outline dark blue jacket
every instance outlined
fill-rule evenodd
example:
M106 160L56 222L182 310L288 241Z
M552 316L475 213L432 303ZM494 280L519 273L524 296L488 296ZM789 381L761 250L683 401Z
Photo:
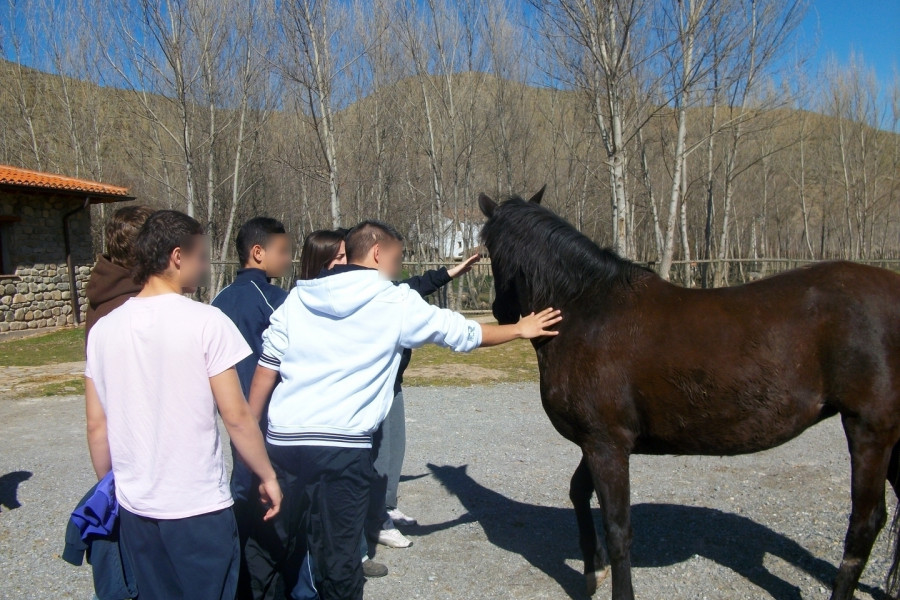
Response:
M416 292L424 298L438 290L452 281L447 269L443 267L439 269L427 271L421 275L411 277L400 282L394 282L397 284L401 283L409 285L412 290ZM403 375L411 360L412 350L404 348L402 354L397 376L394 387L394 393L395 395L402 391Z
M249 268L239 270L233 283L223 289L213 300L211 304L219 309L233 321L254 353L237 364L237 371L245 397L249 395L249 389L262 349L262 336L269 323L272 313L284 302L288 293L281 288L270 283L267 278L265 272L259 269Z
M269 326L271 314L284 302L288 294L285 290L270 283L264 271L252 268L240 269L233 283L223 289L213 300L211 304L219 309L233 321L254 353L237 364L236 369L245 398L249 395L250 386L262 351L262 334ZM253 479L252 472L239 458L232 444L233 466L231 484L231 491L235 500L246 500L252 495Z
M82 565L86 553L88 562L92 567L95 594L101 600L123 600L138 597L138 592L136 586L131 563L121 546L119 538L119 524L117 518L110 534L104 536L91 534L86 540L82 540L82 532L75 520L69 519L65 535L65 546L62 555L63 560L77 566ZM78 504L76 512L93 499L100 483L91 488Z

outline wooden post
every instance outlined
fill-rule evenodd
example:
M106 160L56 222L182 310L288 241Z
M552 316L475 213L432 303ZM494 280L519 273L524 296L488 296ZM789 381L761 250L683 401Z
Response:
M86 196L83 205L64 214L62 221L64 241L64 245L70 290L70 301L73 311L73 316L74 324L79 325L81 321L80 309L78 301L78 291L76 285L76 279L73 266L71 243L69 228L69 219L79 212L87 208L90 204L90 196Z

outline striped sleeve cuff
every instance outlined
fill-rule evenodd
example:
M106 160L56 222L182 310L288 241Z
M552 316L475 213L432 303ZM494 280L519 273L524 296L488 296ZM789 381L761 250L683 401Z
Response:
M280 360L268 354L263 353L260 357L258 364L263 367L273 370L279 370L281 362Z

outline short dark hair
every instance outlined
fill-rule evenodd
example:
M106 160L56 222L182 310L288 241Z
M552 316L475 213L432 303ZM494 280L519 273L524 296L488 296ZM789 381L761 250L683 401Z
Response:
M336 257L340 249L340 244L345 240L345 230L319 230L311 233L305 238L302 250L299 279L304 280L315 279Z
M110 261L127 269L132 269L134 262L132 252L135 240L142 226L154 211L148 207L139 205L120 208L110 217L105 226L106 250Z
M367 220L352 228L346 237L346 251L348 261L361 260L373 246L389 241L402 242L404 238L394 227L380 221Z
M203 234L204 230L198 221L183 213L171 210L161 210L151 215L143 225L135 240L133 253L135 262L133 273L136 283L143 285L153 276L163 273L168 269L171 253L177 248L191 250L195 243L194 236Z
M271 235L282 234L286 233L285 226L279 221L273 218L265 217L256 217L248 221L241 226L236 238L236 247L239 261L242 265L246 265L249 261L252 248L257 245L265 247Z

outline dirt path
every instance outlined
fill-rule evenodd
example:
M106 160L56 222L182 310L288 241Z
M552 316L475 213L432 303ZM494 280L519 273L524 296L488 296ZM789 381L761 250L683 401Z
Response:
M22 398L33 394L37 391L55 383L63 384L79 378L84 374L85 361L76 362L37 366L0 366L0 399ZM64 385L61 392L69 391L73 393L77 390L77 386L71 386L71 390L66 390Z

